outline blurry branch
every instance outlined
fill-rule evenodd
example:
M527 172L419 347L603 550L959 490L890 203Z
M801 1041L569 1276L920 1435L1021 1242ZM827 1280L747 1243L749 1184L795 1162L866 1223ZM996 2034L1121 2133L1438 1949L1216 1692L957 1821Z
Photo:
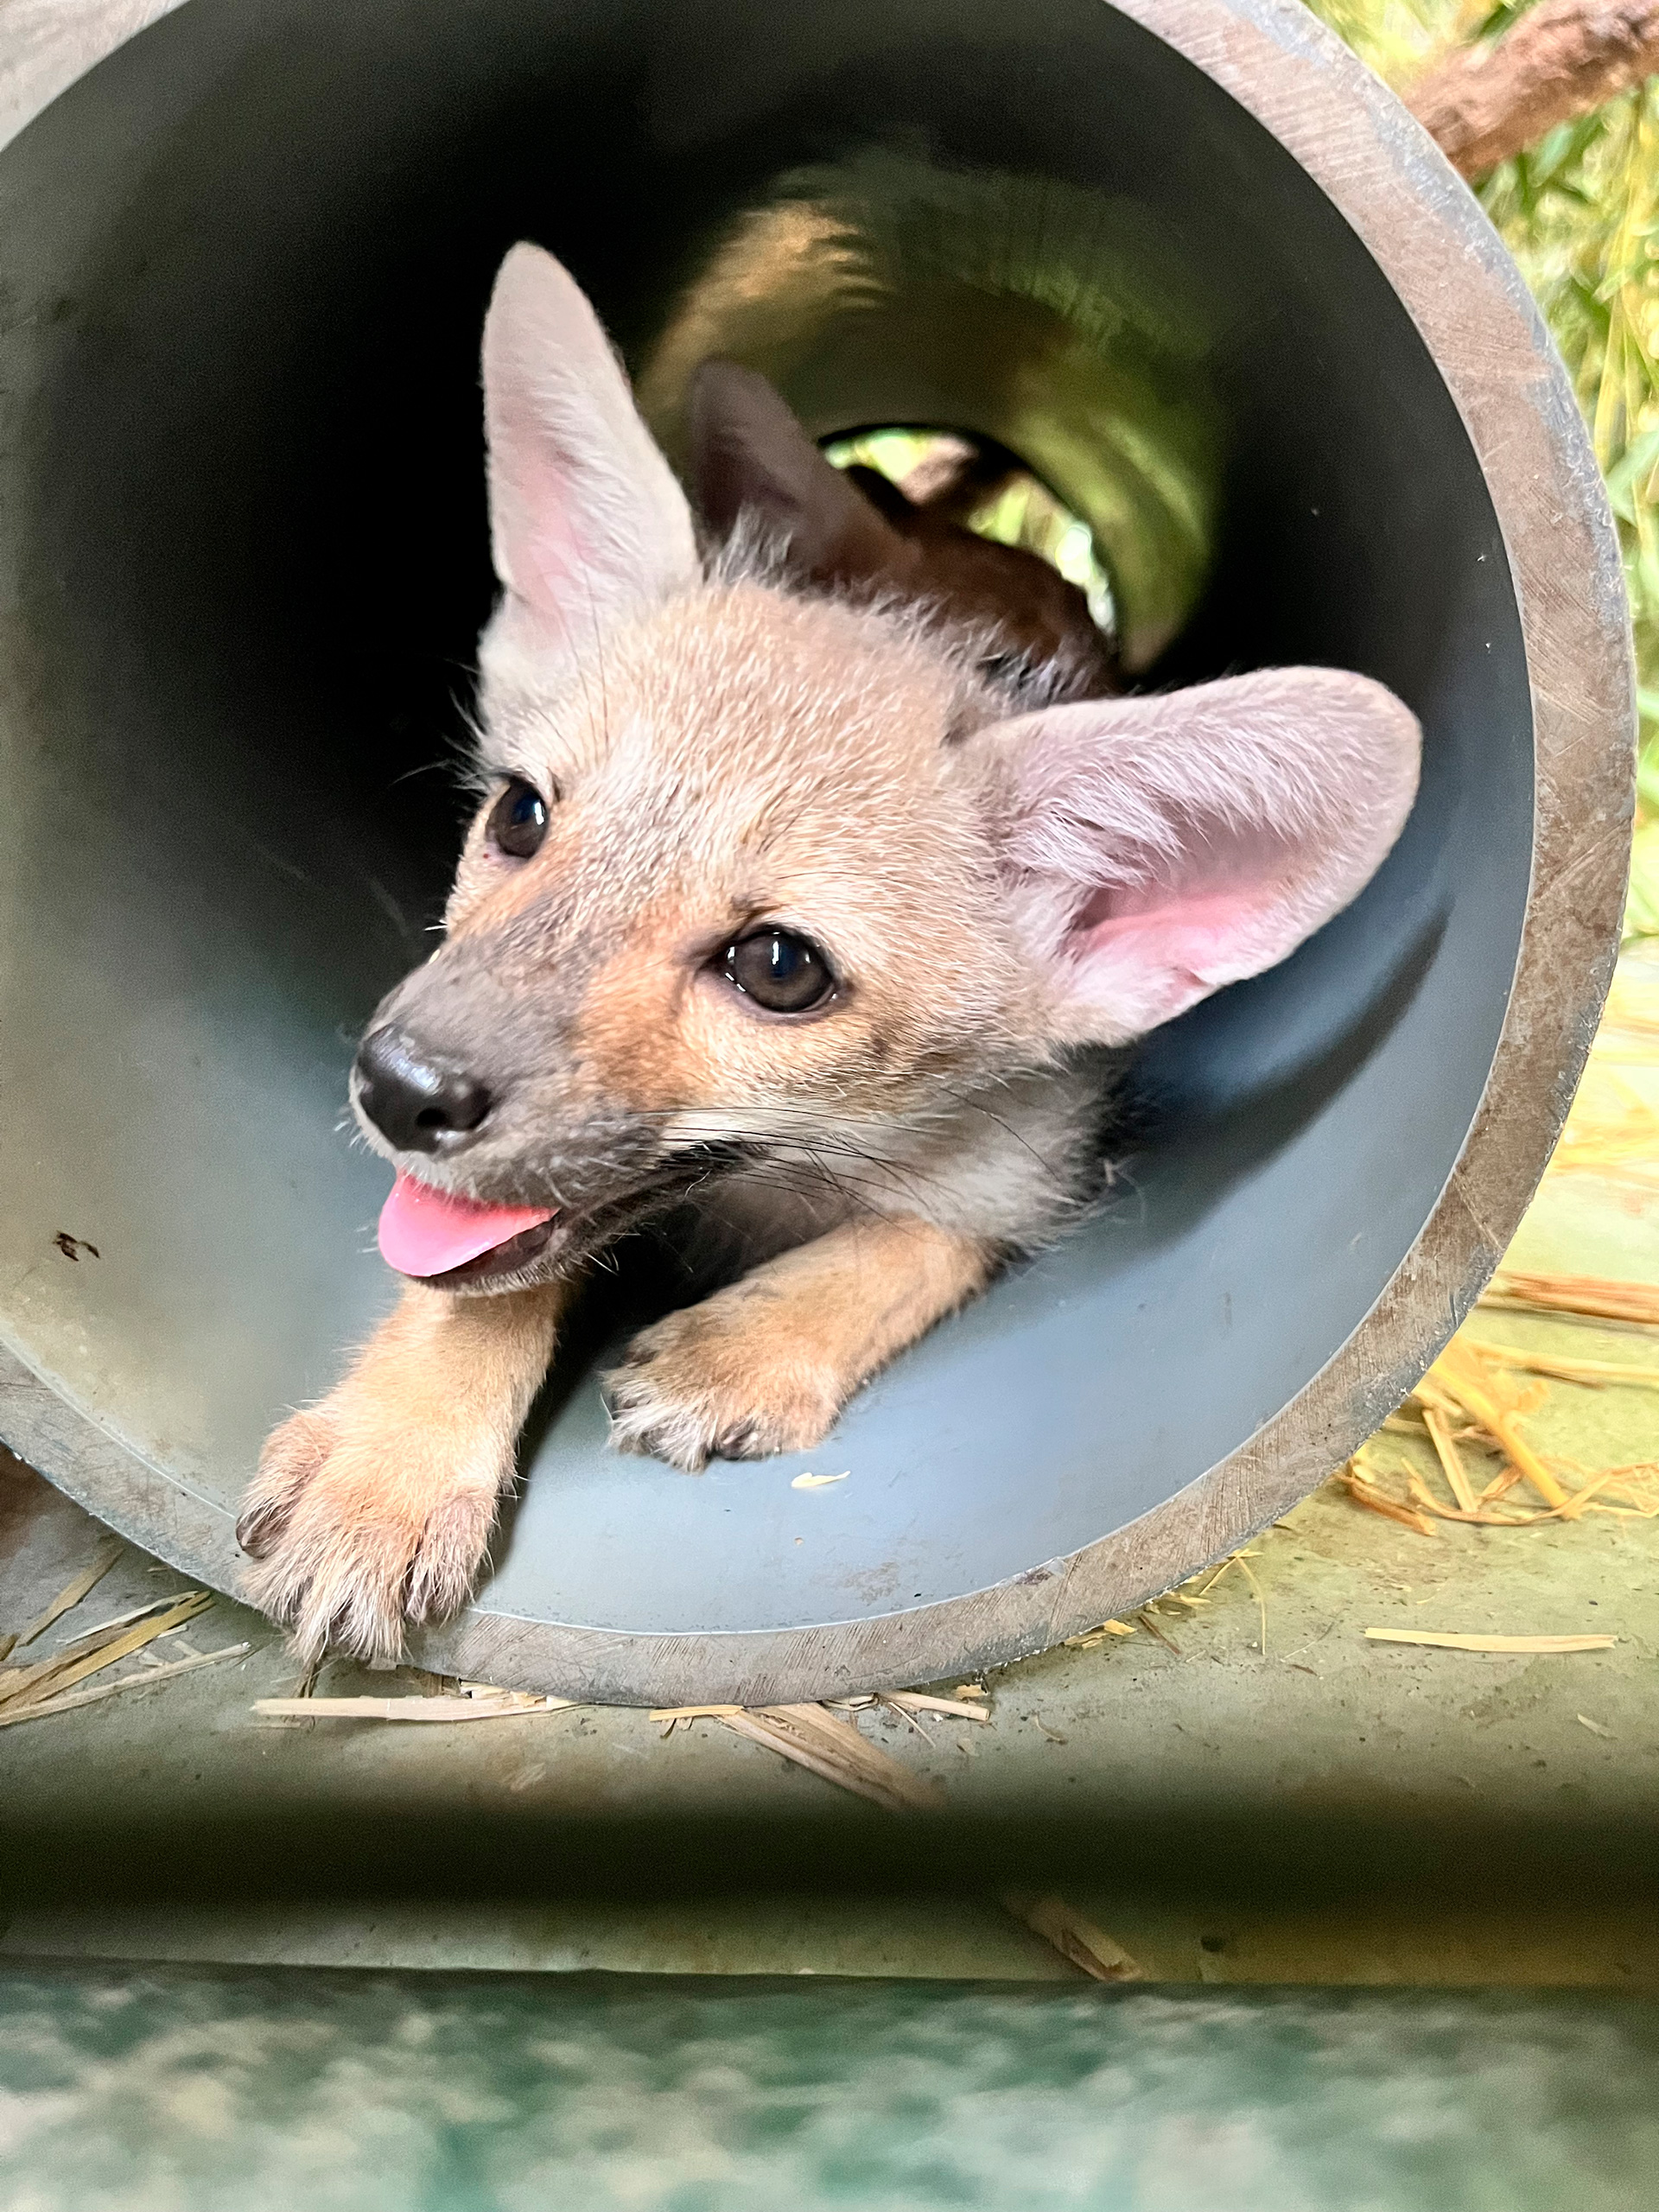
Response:
M1540 0L1502 37L1459 48L1434 66L1405 93L1407 104L1465 177L1479 176L1538 141L1560 124L1576 120L1659 70L1659 0Z

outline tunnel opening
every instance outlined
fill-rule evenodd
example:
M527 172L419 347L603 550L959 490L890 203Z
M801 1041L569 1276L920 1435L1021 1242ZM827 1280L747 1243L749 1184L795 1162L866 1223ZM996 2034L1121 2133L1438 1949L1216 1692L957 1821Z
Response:
M673 357L722 241L803 198L798 179L887 164L950 180L1024 179L1041 205L1097 207L1103 284L1081 303L1011 230L964 270L945 231L906 232L917 281L872 313L791 325L803 256L784 257L761 355L816 437L922 423L1007 444L1075 521L1148 685L1303 660L1361 670L1405 696L1427 732L1423 798L1402 841L1362 899L1288 963L1159 1033L1142 1059L1118 1195L1086 1229L929 1338L855 1404L833 1448L856 1468L829 1535L798 1547L786 1460L686 1478L607 1453L597 1391L578 1373L550 1402L486 1605L513 1617L651 1634L789 1628L937 1603L995 1584L1124 1527L1228 1455L1315 1376L1372 1306L1431 1212L1476 1115L1514 974L1531 861L1532 725L1523 634L1494 505L1459 412L1409 313L1331 200L1259 123L1172 47L1095 0L1049 0L1014 17L990 0L832 0L781 27L756 0L339 9L321 0L191 0L57 100L0 159L14 437L7 454L10 1020L18 1067L5 1235L20 1268L60 1230L98 1242L99 1267L33 1275L6 1320L21 1354L218 1529L280 1410L323 1389L390 1292L368 1238L382 1179L338 1130L352 1041L379 995L423 952L458 842L470 668L490 599L476 352L488 284L505 248L525 235L556 251L596 302L672 451ZM1109 414L1122 467L1102 478L1066 434L1068 393Z

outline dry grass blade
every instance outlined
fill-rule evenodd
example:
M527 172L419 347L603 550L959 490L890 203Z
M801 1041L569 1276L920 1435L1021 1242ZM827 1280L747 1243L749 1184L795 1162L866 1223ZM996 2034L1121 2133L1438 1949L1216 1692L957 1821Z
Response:
M993 1717L988 1710L981 1706L916 1692L883 1693L881 1701L907 1713L929 1712L956 1717L989 1726Z
M1424 1408L1424 1425L1444 1471L1456 1506L1466 1515L1477 1511L1477 1498L1456 1447L1446 1427L1444 1416L1430 1405Z
M1559 1636L1516 1636L1448 1633L1368 1627L1363 1633L1368 1640L1490 1654L1554 1654L1607 1649L1618 1641L1612 1635Z
M1138 1622L1161 1644L1175 1656L1181 1656L1180 1648L1155 1619L1148 1608L1143 1608L1136 1616Z
M1338 1478L1354 1501L1379 1515L1411 1528L1422 1535L1432 1537L1435 1533L1432 1521L1416 1508L1399 1502L1381 1491L1363 1471L1352 1465Z
M1494 1277L1491 1286L1478 1302L1484 1307L1567 1313L1593 1319L1614 1319L1646 1326L1659 1326L1659 1284L1584 1275L1504 1270Z
M572 1708L578 1701L513 1692L500 1692L491 1697L441 1696L315 1698L308 1696L256 1700L251 1710L263 1716L312 1719L368 1719L413 1723L450 1723L523 1717Z
M1058 1894L1037 1896L1014 1891L1005 1894L1003 1901L1008 1911L1086 1974L1100 1981L1115 1982L1147 1979L1146 1969L1103 1930L1073 1909Z
M85 1676L102 1670L208 1610L213 1602L211 1593L192 1591L174 1602L167 1611L124 1630L105 1633L89 1650L85 1638L48 1661L0 1674L0 1708L58 1694Z
M675 1722L699 1718L727 1718L743 1710L740 1705L728 1703L684 1706L680 1707L652 1709L647 1717L653 1722Z
M61 1591L36 1619L19 1632L15 1641L16 1648L24 1648L86 1596L120 1557L124 1547L119 1539L112 1539L101 1548L94 1560Z
M104 1684L44 1699L30 1700L0 1713L0 1729L60 1714L227 1659L245 1656L252 1649L251 1643L244 1643L148 1668Z
M1518 1431L1510 1411L1499 1403L1491 1381L1464 1346L1455 1341L1442 1353L1433 1371L1440 1384L1484 1427L1497 1439L1514 1464L1552 1509L1570 1509L1570 1494Z
M721 1718L721 1725L773 1751L825 1780L892 1810L938 1810L945 1802L940 1785L918 1776L887 1752L861 1736L854 1722L836 1719L818 1704L754 1708Z
M877 1698L876 1703L894 1715L932 1748L936 1740L931 1732L915 1713L897 1703L890 1694L883 1694Z
M1090 1631L1064 1639L1065 1648L1086 1649L1094 1648L1114 1638L1133 1636L1135 1632L1134 1625L1111 1618Z
M1659 1370L1615 1362L1585 1360L1527 1351L1516 1347L1482 1343L1482 1352L1497 1357L1505 1367L1599 1388L1610 1383L1659 1389Z
M1452 1522L1497 1527L1518 1527L1534 1524L1556 1517L1548 1511L1522 1514L1497 1514L1484 1510L1487 1493L1482 1492L1482 1501L1468 1510L1447 1507L1433 1496L1414 1471L1407 1476L1408 1495L1414 1503L1436 1517Z
M54 1656L60 1658L92 1648L108 1634L164 1610L177 1600L178 1593L168 1593L98 1623L78 1633L71 1642L65 1644Z

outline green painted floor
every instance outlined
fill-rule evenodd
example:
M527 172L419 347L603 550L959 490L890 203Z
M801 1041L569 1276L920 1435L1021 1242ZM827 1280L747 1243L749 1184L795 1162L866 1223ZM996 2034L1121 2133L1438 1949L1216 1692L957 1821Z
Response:
M913 1983L664 1982L653 1978L316 1974L53 1967L0 1972L0 2202L30 2212L1648 2212L1659 2200L1659 2005L1625 1999L1024 1988Z

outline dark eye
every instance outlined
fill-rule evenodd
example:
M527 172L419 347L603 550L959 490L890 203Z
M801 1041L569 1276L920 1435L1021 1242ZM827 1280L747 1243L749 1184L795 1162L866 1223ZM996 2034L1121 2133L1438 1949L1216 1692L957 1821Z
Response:
M738 989L768 1010L788 1014L801 1013L820 1003L831 993L835 980L822 954L806 939L779 929L762 928L729 944L722 958L723 973Z
M537 851L544 837L548 821L548 804L529 783L516 778L511 780L493 808L486 826L486 835L500 852L516 859L529 859Z

